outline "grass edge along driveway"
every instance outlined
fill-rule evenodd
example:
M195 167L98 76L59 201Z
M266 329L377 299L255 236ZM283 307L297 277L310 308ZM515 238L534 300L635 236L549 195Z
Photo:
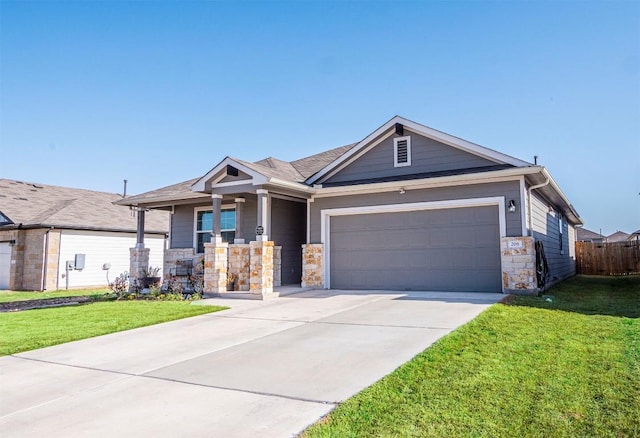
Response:
M83 296L89 296L100 297L110 292L109 288L103 287L102 288L80 289L61 290L37 292L38 291L18 291L0 290L0 303L3 303L19 301L26 301L44 299Z
M175 301L115 301L111 302L98 302L85 305L0 313L0 356L12 354L106 334L152 325L226 309L226 307L214 306L192 306L189 302Z
M579 276L564 282L546 293L556 296L551 303L539 297L514 297L509 305L495 304L469 323L445 337L386 377L339 406L325 418L305 431L302 437L377 437L444 436L539 437L600 436L623 437L640 436L640 383L640 277L600 278Z

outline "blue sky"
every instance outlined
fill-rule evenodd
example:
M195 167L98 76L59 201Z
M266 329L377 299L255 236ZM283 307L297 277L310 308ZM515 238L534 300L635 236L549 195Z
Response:
M362 139L395 114L531 162L537 154L580 213L587 228L609 234L619 229L629 232L640 229L640 2L461 2L249 2L93 1L77 2L0 0L0 177L119 193L124 178L129 180L129 193L139 193L202 175L227 154L252 161L271 155L288 161Z

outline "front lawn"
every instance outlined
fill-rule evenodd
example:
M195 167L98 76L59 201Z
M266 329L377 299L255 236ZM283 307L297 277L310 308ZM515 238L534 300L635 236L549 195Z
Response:
M496 304L469 323L442 339L388 376L340 405L326 418L306 431L304 437L387 437L432 436L548 437L599 436L624 437L640 436L640 276L615 278L575 277L546 292L554 297L551 302L535 297L516 297L507 304Z
M0 303L8 302L32 300L67 297L82 296L101 296L111 291L107 287L102 288L80 289L49 291L40 292L32 291L0 291Z
M192 306L189 302L169 301L115 301L93 303L88 305L41 309L18 312L0 313L0 355L6 355L101 335L217 311L226 309L225 307L213 306Z

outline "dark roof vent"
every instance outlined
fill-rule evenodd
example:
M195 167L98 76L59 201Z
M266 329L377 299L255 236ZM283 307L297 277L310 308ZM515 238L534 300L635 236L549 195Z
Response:
M227 165L226 170L226 174L229 176L238 176L238 169L230 165Z

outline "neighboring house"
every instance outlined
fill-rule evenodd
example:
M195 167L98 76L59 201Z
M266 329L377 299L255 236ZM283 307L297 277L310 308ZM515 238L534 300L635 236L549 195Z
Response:
M640 240L640 229L634 232L629 236L627 240L630 241L636 241Z
M113 202L123 198L116 194L30 183L0 178L0 289L23 290L48 290L107 285L107 275L111 281L122 272L129 270L130 248L136 245L137 220L135 211L125 207L114 205ZM146 243L151 249L151 265L162 266L165 237L168 230L169 218L167 213L159 211L147 215ZM67 261L75 265L67 269Z
M629 240L630 235L627 233L620 231L616 231L616 232L606 237L606 242L610 242L612 243L619 242L623 242Z
M585 228L580 227L576 229L576 240L583 242L604 242L606 238L602 234L594 232Z
M118 204L171 211L169 248L165 255L165 271L172 270L176 259L205 259L205 290L212 293L225 291L228 271L238 277L241 289L266 297L272 292L272 271L274 284L300 284L317 288L512 292L537 293L535 240L543 243L549 268L549 284L575 274L575 227L583 222L546 169L396 116L359 142L290 162L268 158L253 163L226 156L204 176L121 200Z

